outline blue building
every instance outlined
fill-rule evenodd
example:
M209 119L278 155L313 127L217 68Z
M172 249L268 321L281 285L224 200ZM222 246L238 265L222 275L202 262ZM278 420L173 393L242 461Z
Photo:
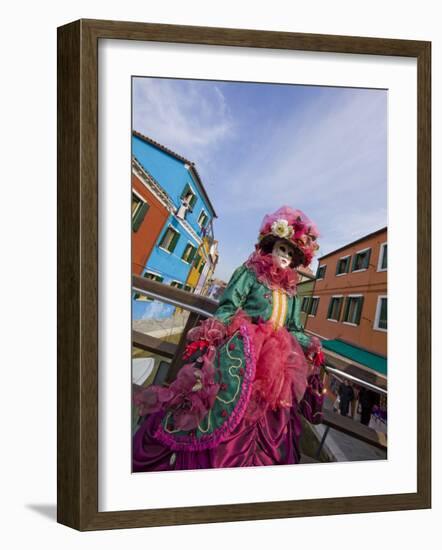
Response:
M167 208L169 215L146 262L144 269L143 276L190 291L195 290L186 283L194 260L201 245L204 236L213 235L212 223L216 213L203 185L194 163L138 132L134 131L132 135L132 170L155 195L158 200ZM174 307L147 300L135 295L133 302L133 319L168 317L173 313Z

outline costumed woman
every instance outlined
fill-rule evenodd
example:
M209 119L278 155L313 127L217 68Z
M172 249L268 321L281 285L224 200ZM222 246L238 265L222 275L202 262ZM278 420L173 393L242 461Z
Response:
M151 386L137 392L133 399L141 416L147 415L134 436L133 449L133 471L149 471L270 465L298 463L300 458L301 413L310 423L319 423L322 419L323 388L320 373L323 357L319 340L306 334L300 322L300 300L296 293L298 276L296 268L309 265L318 247L316 227L303 212L285 206L263 219L255 252L233 274L221 298L215 316L202 322L188 333L188 343L183 356L184 363L175 380L167 387Z

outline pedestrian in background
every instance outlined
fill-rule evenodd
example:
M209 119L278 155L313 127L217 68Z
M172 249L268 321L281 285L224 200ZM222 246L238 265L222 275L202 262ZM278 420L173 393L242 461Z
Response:
M340 384L339 388L338 393L340 401L339 402L339 406L340 414L344 416L348 416L349 408L350 404L354 398L354 391L352 387L347 379L346 379Z

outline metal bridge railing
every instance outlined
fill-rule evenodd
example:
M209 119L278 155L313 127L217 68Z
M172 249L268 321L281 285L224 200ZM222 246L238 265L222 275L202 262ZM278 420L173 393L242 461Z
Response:
M166 342L159 338L134 330L132 332L132 344L136 347L163 357L171 362L166 380L167 384L174 380L181 365L181 359L186 343L187 332L196 325L201 318L213 317L218 305L217 301L207 297L198 295L145 278L133 274L132 279L132 291L191 312L189 316L178 344ZM387 446L386 435L354 421L350 418L342 416L334 411L324 410L323 424L327 427L317 452L318 457L330 428L334 429L378 448L386 450ZM330 366L326 366L325 371L343 378L347 378L356 383L369 388L380 393L387 393L384 389L374 385L345 372Z

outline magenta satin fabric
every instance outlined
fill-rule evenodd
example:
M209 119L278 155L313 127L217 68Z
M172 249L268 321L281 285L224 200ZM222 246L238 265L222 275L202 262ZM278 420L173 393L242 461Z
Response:
M134 436L133 461L133 472L195 469L206 468L241 467L299 463L298 443L301 429L300 419L293 409L285 409L281 408L274 411L268 410L258 418L244 417L237 427L226 440L213 449L202 451L172 451L153 437L156 428L161 420L162 414L158 413L152 414L147 418Z
M312 366L308 366L302 349L294 337L284 329L274 330L270 323L253 324L243 316L238 316L232 324L233 330L242 323L248 323L253 337L253 342L256 355L256 374L251 395L242 419L227 437L214 448L202 451L174 451L153 436L165 412L159 411L149 415L134 436L133 447L133 472L211 468L259 466L299 463L299 440L301 432L300 413L310 422L317 423L322 420L322 405L323 401L322 384L318 370Z

